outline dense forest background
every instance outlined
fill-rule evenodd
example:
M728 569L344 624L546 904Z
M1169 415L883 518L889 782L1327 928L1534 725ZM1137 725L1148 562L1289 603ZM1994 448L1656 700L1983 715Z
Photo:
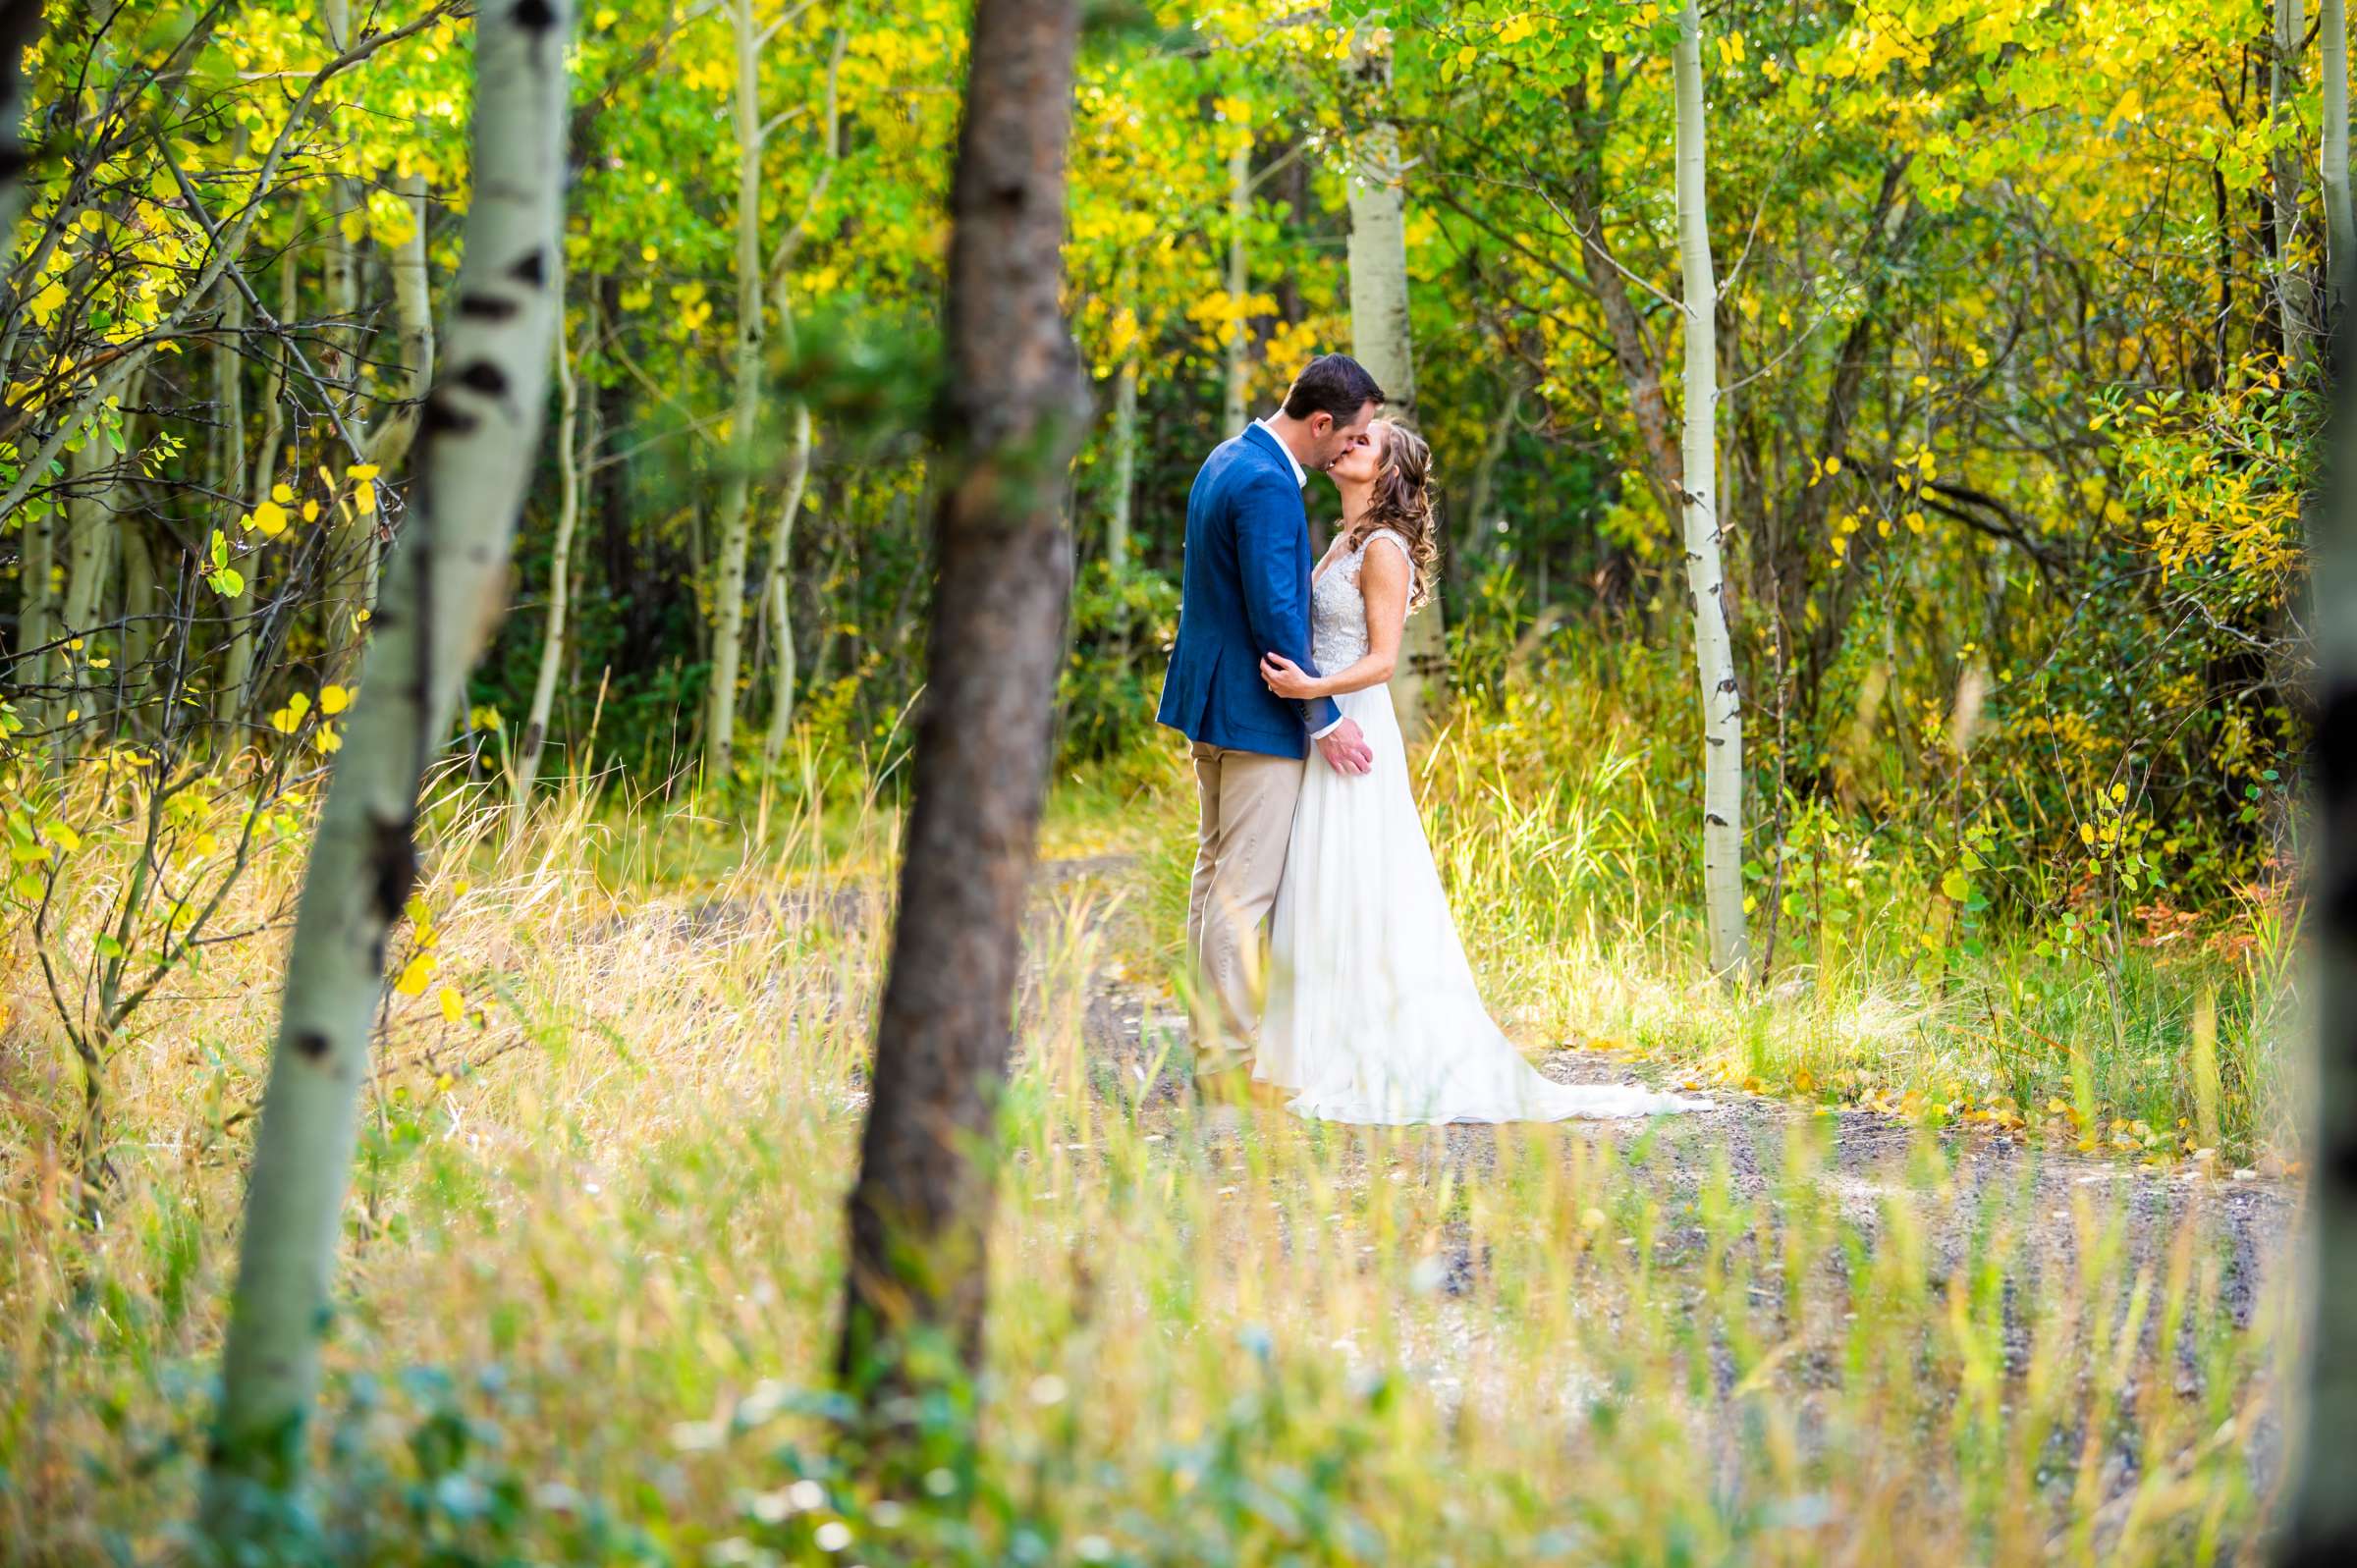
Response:
M2247 886L2275 849L2322 287L2317 50L2268 8L1878 5L1714 12L1709 111L1728 573L1759 876L1774 844L1908 818L1951 853L1976 831L2036 875L2006 895L2049 901L2136 860L2197 903ZM1350 346L1349 191L1370 126L1398 128L1419 419L1447 490L1446 681L1479 714L1510 683L1604 682L1658 743L1660 784L1690 788L1681 551L1674 517L1677 258L1661 9L1602 4L1549 16L1476 4L1386 18L1389 79L1353 60L1346 18L1218 7L1114 17L1084 43L1072 174L1068 294L1101 410L1070 484L1081 558L1061 733L1068 759L1116 757L1143 739L1170 631L1185 491L1201 453L1270 405L1310 352ZM468 705L486 766L623 766L653 780L710 761L746 774L797 728L817 744L888 751L919 674L929 499L922 444L962 20L956 6L606 9L584 18L572 146L563 412L524 522L513 601ZM402 462L466 196L459 23L331 3L200 13L123 7L62 17L36 51L32 124L62 160L40 170L8 298L12 705L27 735L80 747L171 728L164 704L199 699L234 743L344 676L376 553L401 519ZM328 50L424 24L297 98Z

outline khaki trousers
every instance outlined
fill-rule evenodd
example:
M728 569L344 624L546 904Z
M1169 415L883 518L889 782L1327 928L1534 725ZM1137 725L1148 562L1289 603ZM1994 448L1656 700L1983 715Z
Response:
M1208 1074L1250 1064L1256 1045L1265 988L1265 923L1273 905L1285 866L1294 811L1304 777L1305 761L1198 743L1192 749L1200 811L1198 852L1190 888L1187 947L1197 987L1194 1010L1197 1074Z

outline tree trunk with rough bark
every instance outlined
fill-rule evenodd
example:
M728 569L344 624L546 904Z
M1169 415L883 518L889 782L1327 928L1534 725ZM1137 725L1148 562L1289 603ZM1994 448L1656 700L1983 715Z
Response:
M1085 381L1061 307L1065 185L1079 0L978 0L972 25L967 90L953 186L945 336L949 370L940 440L932 632L891 963L879 1019L872 1098L850 1213L850 1241L840 1369L884 1428L893 1392L976 1367L982 1334L995 1108L1008 1060L1021 919L1049 762L1053 700L1072 570L1070 537L1057 505L1085 421Z
M1711 968L1725 978L1740 976L1748 958L1742 903L1742 748L1741 706L1726 604L1715 442L1717 384L1716 317L1718 297L1707 221L1705 105L1701 62L1701 25L1695 0L1684 0L1673 63L1676 120L1675 160L1684 325L1682 473L1682 521L1701 697L1704 773L1703 863Z
M460 697L466 671L496 618L514 523L529 477L548 380L563 183L570 9L566 0L484 0L475 23L474 189L449 331L451 371L435 386L420 419L410 513L364 656L359 689L326 793L290 946L282 1016L254 1149L203 1507L203 1527L224 1556L269 1551L304 1468L322 1339L333 1319L331 1282L374 1014L381 995L387 942L415 883L417 788Z

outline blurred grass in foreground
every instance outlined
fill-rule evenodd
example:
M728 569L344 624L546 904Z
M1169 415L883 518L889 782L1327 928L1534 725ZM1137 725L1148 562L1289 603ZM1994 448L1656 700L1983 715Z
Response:
M2142 1242L2115 1187L2081 1187L2059 1217L1927 1141L1903 1180L1832 1180L1813 1130L1755 1152L1763 1180L1737 1180L1727 1146L1700 1168L1641 1129L1570 1127L1446 1135L1301 1127L1279 1115L1208 1140L1158 1086L1182 1051L1159 1006L1188 840L1179 776L1149 761L1069 786L1046 835L1051 856L1142 855L1059 884L1036 922L1022 1056L1007 1105L989 1379L978 1425L954 1403L913 1412L939 1462L887 1496L845 1465L826 1373L895 827L868 780L809 759L737 829L687 804L556 796L521 834L504 808L456 790L434 812L436 855L394 990L358 1158L319 1471L318 1554L368 1563L1677 1562L2200 1562L2247 1557L2276 1472L2276 1403L2293 1342L2281 1269L2253 1297L2195 1222ZM1906 878L1763 1000L1729 1000L1694 984L1672 814L1645 793L1643 754L1600 744L1573 772L1508 716L1450 733L1424 769L1437 842L1484 980L1527 1040L1626 1040L1687 1077L1844 1096L1843 1072L1871 1073L1869 1092L2084 1096L2080 1116L2044 1112L2043 1135L2075 1144L2113 1108L2164 1117L2194 1100L2171 1042L2191 994L2217 994L2228 1095L2275 1083L2260 967L2135 957L2111 986L2003 946L1930 988L1904 967ZM47 1025L24 937L0 951L9 1017L0 1088L0 1561L150 1560L171 1547L198 1470L246 1137L274 1018L278 939L223 944L142 1017L113 1065L117 1182L101 1228L84 1228L56 1157L80 1092ZM1124 974L1149 1003L1145 1036L1125 1054L1088 1036L1090 997ZM302 846L282 843L240 886L238 930L288 909ZM2027 1067L1974 1031L1992 1009L2080 1048ZM118 871L105 833L84 831L66 886L86 895Z

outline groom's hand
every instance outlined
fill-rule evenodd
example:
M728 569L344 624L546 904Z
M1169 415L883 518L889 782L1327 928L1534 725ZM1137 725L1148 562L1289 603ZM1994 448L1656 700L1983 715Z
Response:
M1344 719L1340 725L1316 740L1317 747L1329 765L1339 772L1349 775L1365 775L1371 771L1372 753L1354 720Z

